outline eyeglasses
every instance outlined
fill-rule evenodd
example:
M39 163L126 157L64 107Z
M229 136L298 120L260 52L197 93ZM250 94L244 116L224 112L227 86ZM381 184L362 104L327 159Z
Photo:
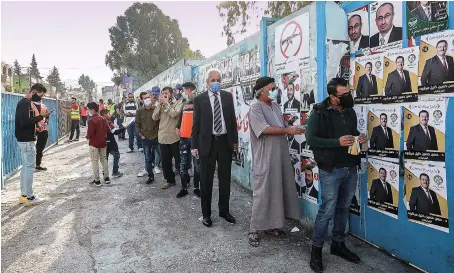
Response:
M394 14L388 13L387 12L384 16L380 16L375 19L377 22L384 21L382 20L387 20Z

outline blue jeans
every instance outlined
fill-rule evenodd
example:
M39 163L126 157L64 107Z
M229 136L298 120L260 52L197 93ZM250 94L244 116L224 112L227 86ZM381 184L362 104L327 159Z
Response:
M200 159L197 159L191 155L191 144L190 139L186 138L180 138L180 176L182 184L182 188L187 189L190 182L190 176L189 178L188 170L192 168L191 162L194 161L194 175L193 180L194 184L194 188L199 188L200 180Z
M321 190L321 197L322 201L315 221L313 233L312 244L317 247L322 247L328 230L329 221L333 218L332 240L336 242L345 242L345 229L349 214L349 207L356 190L358 173L357 166L354 167L334 168L330 173L320 169L319 173Z
M29 197L33 197L33 191L32 186L34 178L34 173L36 165L36 153L35 142L18 142L18 145L21 151L22 166L20 174L20 183L21 195Z
M136 139L136 141L138 149L142 148L142 145L140 137L137 133L136 130L135 126L135 122L132 122L127 128L128 135L129 139L129 148L132 150L134 150L134 136Z
M154 168L155 158L155 152L157 144L157 140L142 139L144 140L142 140L143 150L144 148L145 166L146 170L148 173L148 177L154 179L153 168Z
M119 169L119 166L120 154L118 150L119 149L115 150L108 150L107 153L107 159L108 159L110 153L113 157L113 170L112 174L117 174Z
M123 118L117 118L117 124L119 127L123 124L124 120ZM118 137L121 139L125 139L125 132L123 131Z

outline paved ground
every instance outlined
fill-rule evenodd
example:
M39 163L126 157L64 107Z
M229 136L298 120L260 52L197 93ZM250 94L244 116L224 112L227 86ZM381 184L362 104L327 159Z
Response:
M17 174L9 180L2 194L2 253L1 272L181 272L311 272L308 265L310 244L303 232L293 233L285 241L264 237L259 248L250 247L246 238L250 216L252 198L251 193L236 185L232 185L231 211L239 223L232 225L217 217L216 193L213 202L214 227L207 229L200 221L200 201L191 194L183 199L174 198L180 187L161 190L159 186L163 183L162 175L157 175L157 183L150 185L143 184L146 179L135 177L142 167L143 157L141 153L126 154L126 141L120 142L121 159L120 169L126 174L122 178L114 179L111 185L98 188L90 186L91 172L87 142L61 144L45 153L44 161L49 170L37 174L34 187L36 195L47 200L43 204L28 209L18 204L19 182ZM328 254L328 246L324 250L326 272L416 272L414 270L356 239L349 238L348 244L357 251L363 261L357 265L346 262L339 258ZM292 228L294 224L289 223L288 228Z

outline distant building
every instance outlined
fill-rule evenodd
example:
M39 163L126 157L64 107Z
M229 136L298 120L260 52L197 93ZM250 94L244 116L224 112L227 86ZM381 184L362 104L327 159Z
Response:
M110 99L114 102L118 102L119 100L120 94L118 91L116 86L105 86L101 88L102 92L102 98L106 103L108 99Z
M11 90L14 83L13 74L13 66L6 63L5 62L1 62L1 84L4 89L8 91L9 88Z

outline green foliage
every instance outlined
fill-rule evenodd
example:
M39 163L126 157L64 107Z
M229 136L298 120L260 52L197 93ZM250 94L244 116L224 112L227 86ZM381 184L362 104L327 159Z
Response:
M40 73L38 69L37 60L36 62L35 54L33 54L30 66L31 66L30 71L31 76L36 79L41 79Z
M123 80L122 76L115 73L114 74L112 78L111 77L112 82L116 85L115 86L119 87L121 84Z
M124 15L118 16L116 24L109 29L111 43L112 49L106 54L105 63L111 70L117 73L127 71L130 75L134 77L135 84L140 85L146 82L178 61L189 46L188 39L182 36L179 26L178 21L167 16L153 3L138 3L136 2L125 11Z
M249 25L250 14L257 10L257 6L256 1L223 1L217 6L220 16L226 24L223 27L222 35L227 38L227 46L234 44L236 35L245 33L246 29ZM267 8L263 13L274 18L282 18L312 3L314 1L267 1Z
M20 88L21 85L21 81L22 71L21 71L22 69L20 65L17 60L17 58L14 62L14 65L13 72L18 78L18 84Z
M87 75L82 74L79 78L78 81L79 84L86 93L87 91L89 103L90 102L93 101L93 91L95 90L96 86L95 82Z
M193 51L189 48L187 48L184 52L182 58L191 59L205 59L205 58L202 54L200 50Z

